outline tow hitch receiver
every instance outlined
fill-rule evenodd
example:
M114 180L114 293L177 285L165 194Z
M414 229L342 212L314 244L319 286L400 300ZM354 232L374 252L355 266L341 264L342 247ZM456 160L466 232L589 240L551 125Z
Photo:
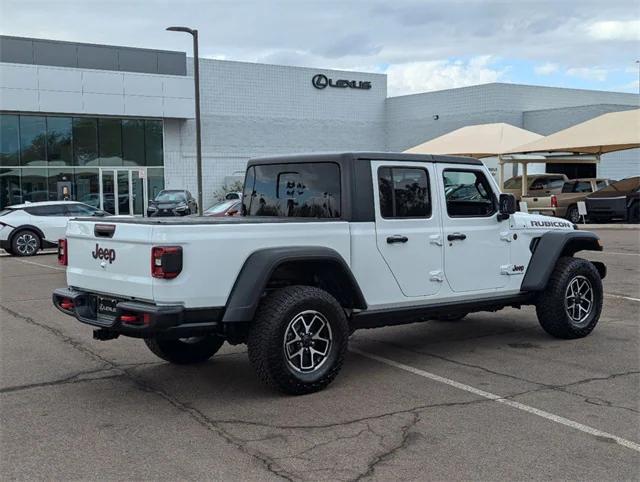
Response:
M110 330L102 329L98 329L93 331L93 337L95 340L106 341L115 339L119 337L119 333Z

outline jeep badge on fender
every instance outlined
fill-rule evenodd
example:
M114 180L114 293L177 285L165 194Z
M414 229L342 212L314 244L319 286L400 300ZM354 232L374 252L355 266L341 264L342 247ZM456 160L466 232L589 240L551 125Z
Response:
M110 265L116 258L116 253L114 249L99 248L99 244L96 243L95 250L91 253L94 259L98 259L110 261L109 262Z

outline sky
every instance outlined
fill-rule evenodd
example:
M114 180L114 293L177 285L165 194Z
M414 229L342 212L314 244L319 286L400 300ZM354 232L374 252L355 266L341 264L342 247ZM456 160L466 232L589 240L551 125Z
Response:
M402 95L493 82L505 82L638 93L640 46L640 0L437 0L247 1L67 0L0 0L0 33L6 35L184 51L191 55L191 40L187 35L163 30L170 25L186 25L199 30L201 56L208 58L387 73L389 96Z

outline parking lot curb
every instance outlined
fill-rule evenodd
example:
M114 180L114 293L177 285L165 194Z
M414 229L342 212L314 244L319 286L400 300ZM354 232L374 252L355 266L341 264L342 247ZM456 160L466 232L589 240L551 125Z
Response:
M609 229L632 230L640 230L640 224L578 224L578 229L586 230Z

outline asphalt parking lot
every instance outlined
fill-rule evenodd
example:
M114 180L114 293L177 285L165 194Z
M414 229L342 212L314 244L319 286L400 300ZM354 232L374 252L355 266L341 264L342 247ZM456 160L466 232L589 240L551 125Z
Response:
M435 322L357 332L351 339L351 352L339 378L323 392L303 397L286 397L273 392L259 384L247 360L245 346L226 347L206 365L174 367L155 358L140 340L125 338L107 342L93 341L90 328L56 311L49 302L52 289L65 285L64 273L50 254L24 259L0 257L1 372L0 377L1 479L95 479L352 480L357 479L454 480L555 479L588 480L637 480L640 475L640 363L639 359L640 291L640 231L601 230L605 253L587 253L585 257L605 261L610 272L605 281L605 304L600 324L589 338L567 341L550 338L539 327L532 307L469 315L463 322Z

